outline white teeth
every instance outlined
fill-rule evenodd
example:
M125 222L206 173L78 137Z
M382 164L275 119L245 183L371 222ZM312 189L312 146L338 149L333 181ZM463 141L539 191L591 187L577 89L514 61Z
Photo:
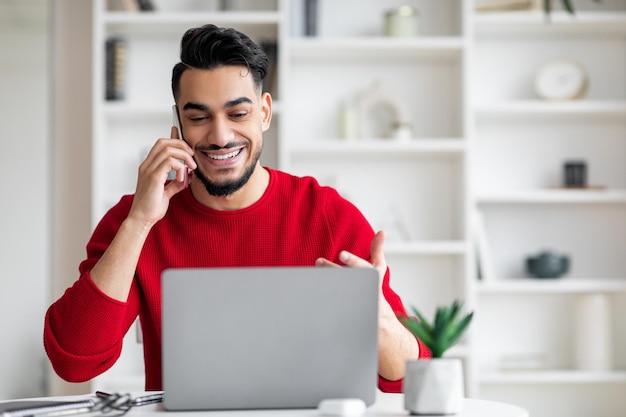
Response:
M241 151L241 149L239 149L235 151L227 154L222 155L218 155L208 154L207 156L212 159L217 160L224 160L232 158L238 155Z

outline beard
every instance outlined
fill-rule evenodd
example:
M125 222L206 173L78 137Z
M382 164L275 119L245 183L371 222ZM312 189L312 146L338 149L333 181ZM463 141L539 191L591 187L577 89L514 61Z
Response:
M222 183L218 183L211 180L200 171L199 165L194 171L194 175L198 177L204 185L209 195L217 197L225 197L231 195L243 187L250 179L261 156L261 149L254 156L254 157L250 164L245 168L244 172L240 178Z

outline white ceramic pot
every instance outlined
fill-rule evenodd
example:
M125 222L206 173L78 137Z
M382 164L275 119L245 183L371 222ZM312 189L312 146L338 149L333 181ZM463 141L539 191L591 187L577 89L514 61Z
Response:
M403 387L405 398L405 409L412 414L455 414L462 411L464 388L463 368L460 359L452 359L443 358L435 359L412 361L407 362L406 371Z

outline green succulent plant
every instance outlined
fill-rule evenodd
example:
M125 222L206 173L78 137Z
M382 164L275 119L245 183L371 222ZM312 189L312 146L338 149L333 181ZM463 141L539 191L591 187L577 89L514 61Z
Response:
M400 318L401 322L418 338L431 350L433 358L441 358L446 350L455 344L460 338L469 325L473 316L473 311L461 318L460 315L462 307L462 303L456 300L449 306L437 307L435 315L434 322L430 323L414 306L412 310L417 318L403 317Z

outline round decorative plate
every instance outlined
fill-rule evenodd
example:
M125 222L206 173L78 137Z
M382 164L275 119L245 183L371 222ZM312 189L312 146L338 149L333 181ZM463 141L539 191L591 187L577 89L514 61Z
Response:
M583 96L586 90L588 82L586 71L580 64L573 60L565 59L558 59L544 64L537 72L535 78L535 91L538 96L544 99L553 100L570 100L579 98Z

